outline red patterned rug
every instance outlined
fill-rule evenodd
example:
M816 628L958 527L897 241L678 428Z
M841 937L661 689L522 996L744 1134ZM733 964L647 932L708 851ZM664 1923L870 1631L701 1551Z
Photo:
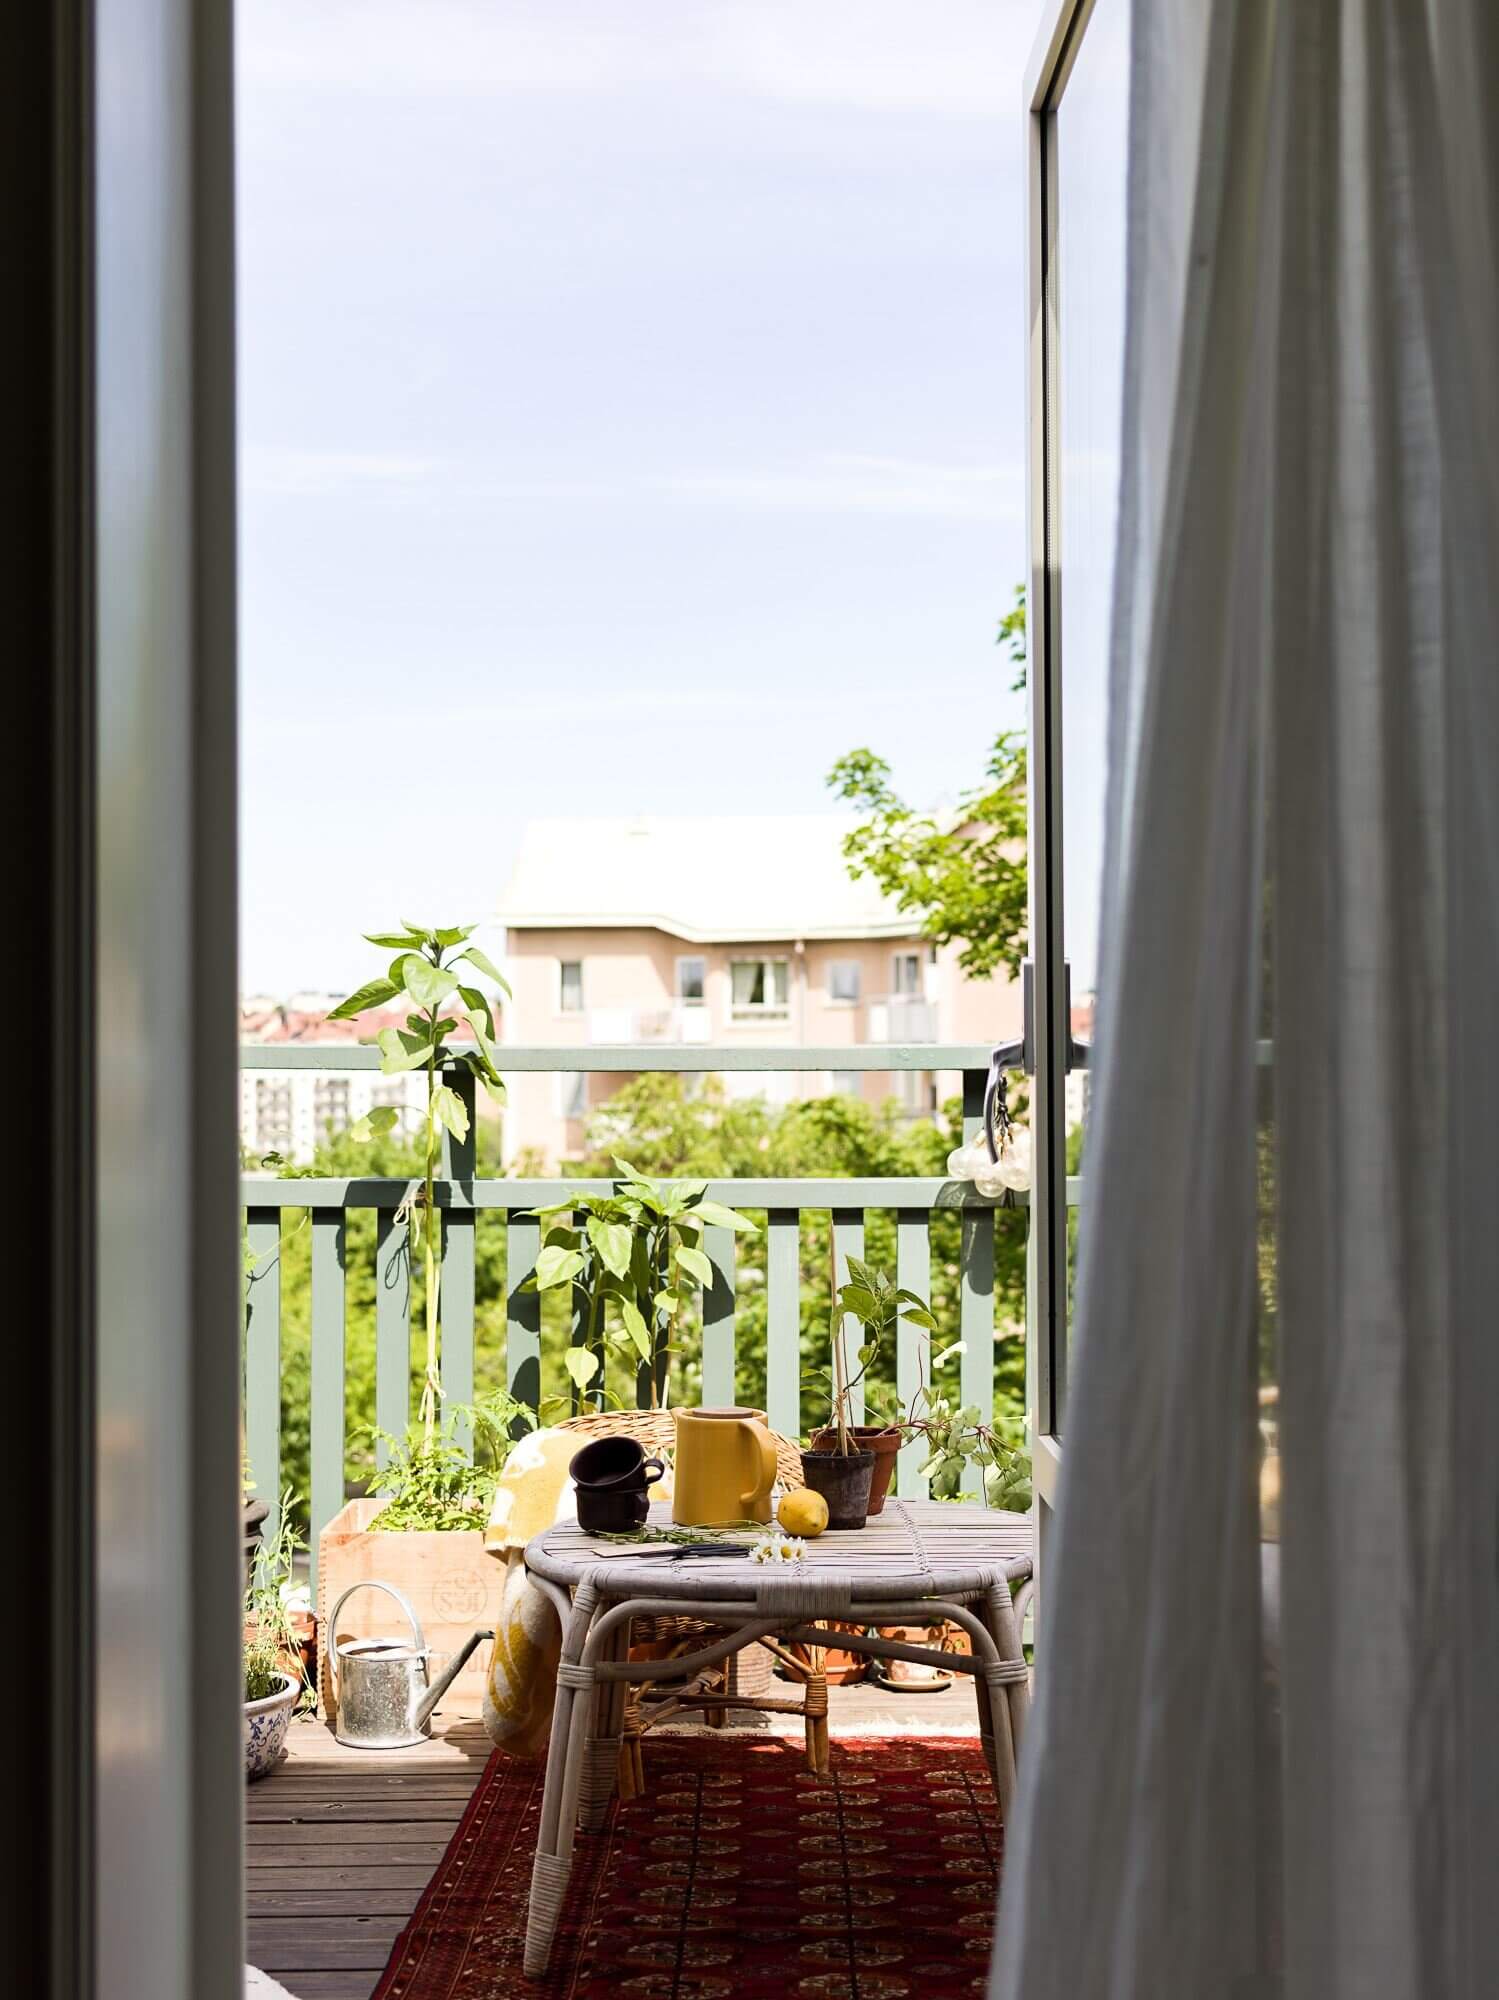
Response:
M976 1739L834 1740L832 1779L818 1783L801 1768L800 1745L783 1739L656 1737L647 1744L647 1796L613 1812L605 1832L579 1836L567 1905L547 1979L526 1981L521 1968L527 1897L541 1797L541 1771L494 1755L437 1872L396 1945L373 2000L521 2000L765 2000L945 2000L984 1991L1002 1844L988 1772Z

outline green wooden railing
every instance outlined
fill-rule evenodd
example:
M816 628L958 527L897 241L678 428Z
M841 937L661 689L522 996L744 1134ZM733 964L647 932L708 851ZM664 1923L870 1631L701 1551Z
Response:
M310 1534L314 1557L319 1532L345 1501L346 1219L357 1210L376 1214L375 1417L381 1429L399 1436L411 1418L410 1288L400 1280L406 1226L395 1219L410 1183L392 1179L315 1179L246 1175L241 1186L254 1273L249 1283L245 1352L246 1446L259 1492L274 1505L281 1483L281 1294L279 1256L283 1211L304 1211L311 1229ZM771 1426L794 1437L801 1429L800 1222L806 1211L829 1213L841 1280L849 1257L863 1255L867 1212L894 1211L898 1283L926 1296L931 1290L930 1224L935 1211L958 1211L961 1215L959 1293L961 1398L988 1411L994 1396L994 1209L970 1184L926 1178L739 1179L710 1182L710 1198L766 1215L766 1407ZM443 1395L457 1405L472 1401L474 1388L475 1223L482 1211L503 1212L506 1232L506 1378L512 1394L536 1408L543 1395L571 1393L570 1379L542 1383L541 1297L523 1290L540 1250L535 1210L577 1188L605 1192L608 1182L479 1178L475 1174L472 1077L458 1070L449 1079L470 1102L470 1137L449 1142L436 1197L444 1214L441 1289ZM512 1072L961 1071L965 1139L979 1131L988 1050L972 1046L792 1048L630 1047L506 1048L502 1067ZM736 1236L728 1229L708 1228L703 1243L715 1275L702 1300L702 1395L708 1403L734 1403L742 1358L736 1336ZM378 1052L362 1047L253 1045L240 1050L243 1068L342 1071L379 1069ZM927 1350L911 1328L901 1327L895 1360L897 1390L907 1403L923 1379ZM922 1493L920 1443L904 1448L896 1475L901 1495ZM571 1339L584 1340L584 1318L575 1301Z

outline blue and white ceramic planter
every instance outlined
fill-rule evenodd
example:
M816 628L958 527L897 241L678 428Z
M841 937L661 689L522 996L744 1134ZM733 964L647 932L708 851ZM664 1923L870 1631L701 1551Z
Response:
M246 1778L253 1781L266 1775L280 1759L292 1714L301 1691L298 1683L290 1676L282 1675L280 1690L253 1702L246 1702L243 1707Z

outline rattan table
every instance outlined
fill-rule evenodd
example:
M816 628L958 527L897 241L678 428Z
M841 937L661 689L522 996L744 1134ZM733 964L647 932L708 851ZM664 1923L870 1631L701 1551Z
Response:
M970 1672L977 1682L981 1736L1003 1819L1013 1800L1016 1756L1028 1703L1028 1683L1014 1592L1027 1590L1032 1571L1030 1524L1025 1518L976 1505L889 1499L883 1513L858 1531L823 1533L793 1564L757 1564L746 1558L679 1559L671 1543L620 1544L586 1534L573 1522L557 1524L526 1546L525 1566L557 1608L564 1630L523 1961L528 1976L545 1973L566 1890L580 1808L593 1817L613 1793L625 1692L630 1681L690 1678L764 1637L839 1648ZM629 1660L632 1619L688 1616L725 1629L710 1644L670 1662ZM932 1625L950 1622L968 1635L972 1654L951 1653L846 1627ZM668 1509L652 1507L652 1524L668 1525ZM822 1619L840 1622L836 1634L819 1624Z

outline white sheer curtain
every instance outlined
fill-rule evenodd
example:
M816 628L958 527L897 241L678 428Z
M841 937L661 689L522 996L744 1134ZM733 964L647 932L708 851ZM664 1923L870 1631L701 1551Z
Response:
M1076 1350L1035 1717L1005 1863L992 1991L998 2000L1200 2000L1222 1995L1348 2000L1499 1995L1499 372L1499 9L1487 0L1135 0L1125 415L1110 720L1109 837ZM1256 1460L1256 1043L1268 970L1278 1166L1283 1595L1276 1674L1266 1678Z

